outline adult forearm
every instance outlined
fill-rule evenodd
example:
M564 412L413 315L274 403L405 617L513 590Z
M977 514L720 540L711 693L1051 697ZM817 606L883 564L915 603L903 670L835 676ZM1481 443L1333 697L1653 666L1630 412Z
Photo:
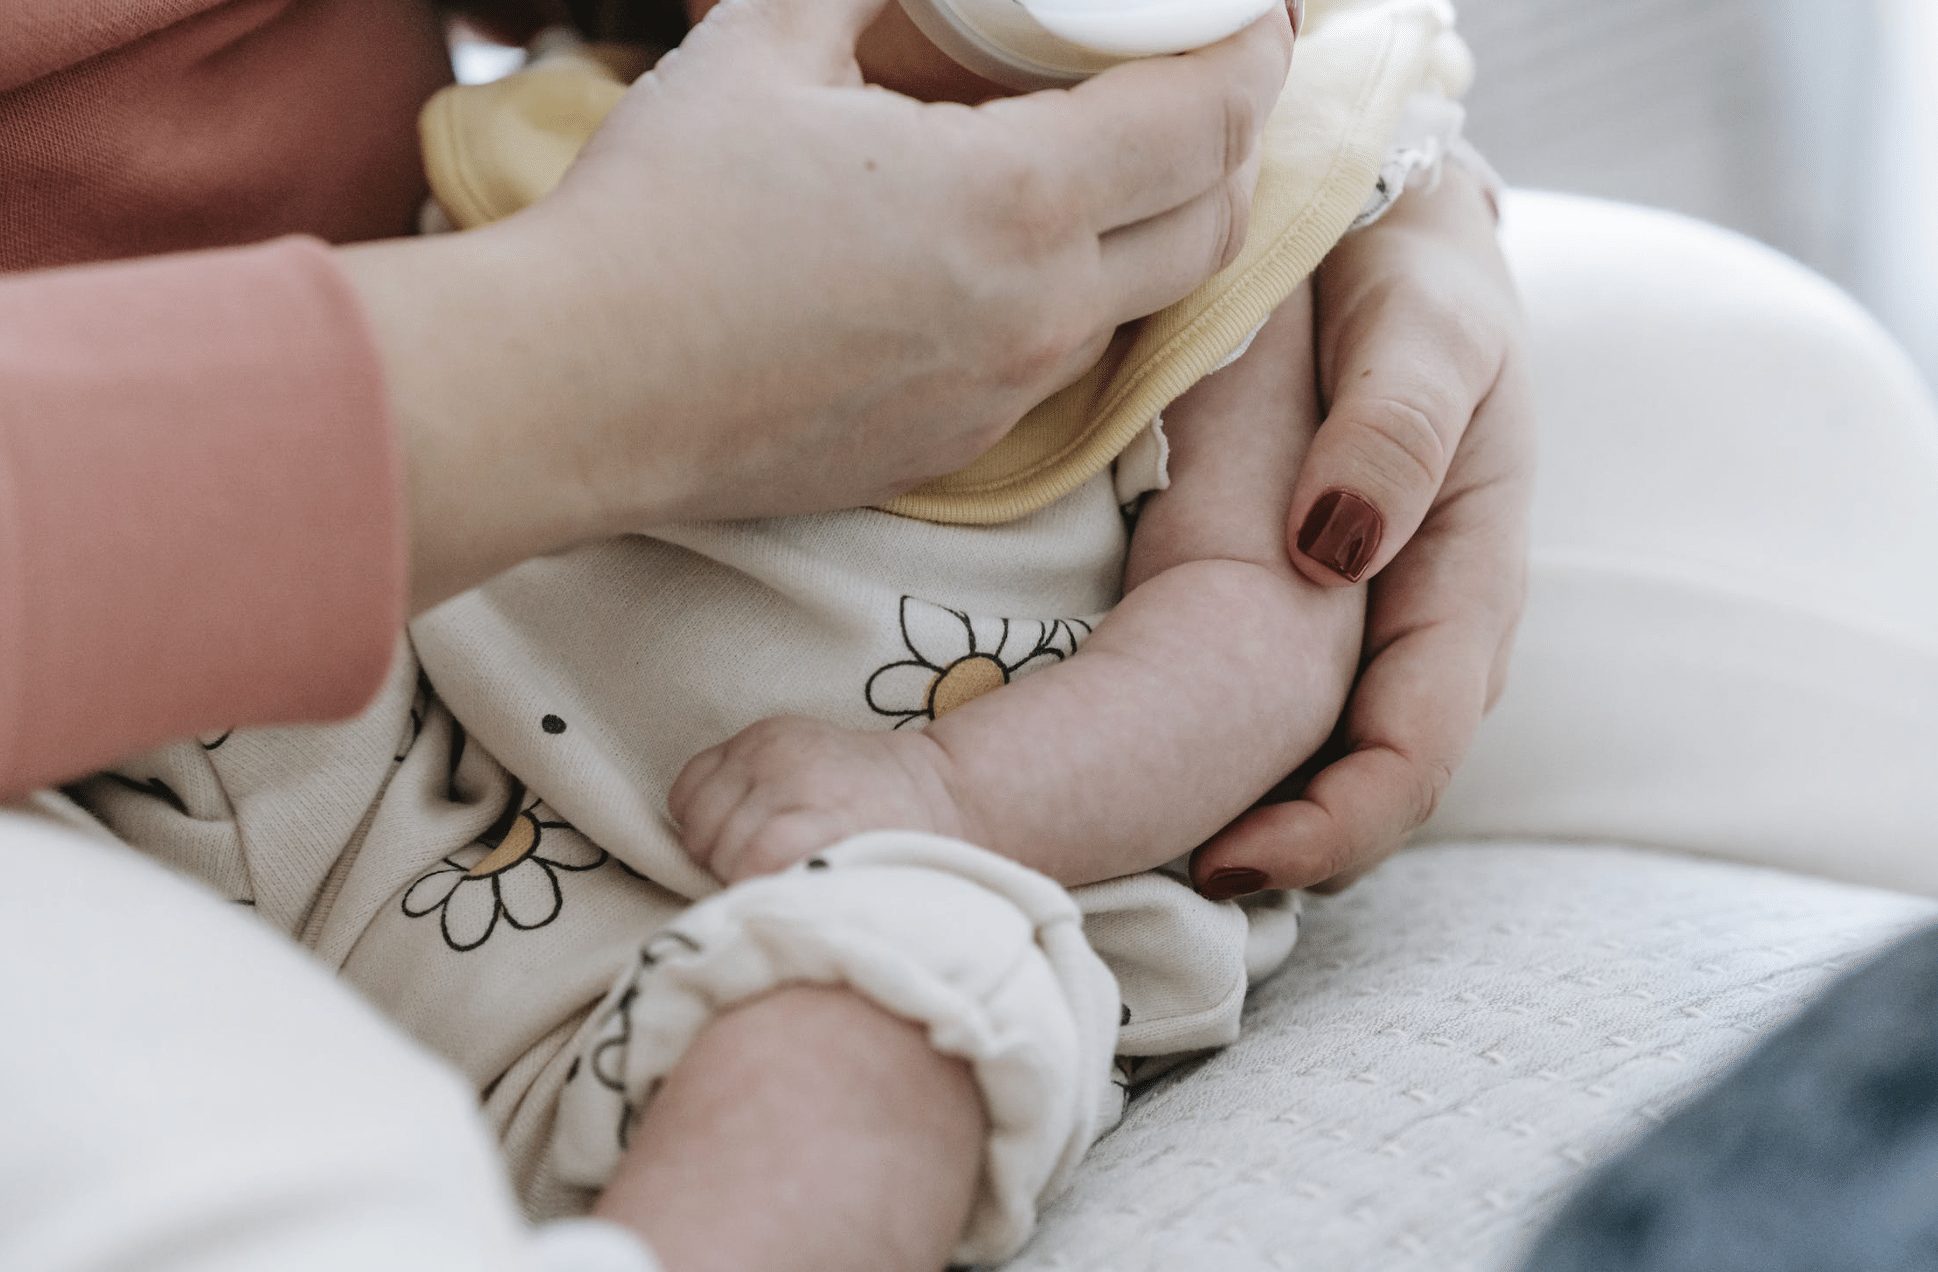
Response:
M544 240L495 230L358 247L341 252L343 267L360 298L385 371L385 382L405 461L413 610L422 610L533 556L676 515L675 466L670 456L657 456L650 419L636 426L630 416L652 401L650 357L654 333L637 329L640 315L627 313L642 352L622 368L595 359L596 341L576 335L596 323L602 300L594 289L574 286L563 269L547 258ZM630 434L625 473L601 472L596 441L623 430Z

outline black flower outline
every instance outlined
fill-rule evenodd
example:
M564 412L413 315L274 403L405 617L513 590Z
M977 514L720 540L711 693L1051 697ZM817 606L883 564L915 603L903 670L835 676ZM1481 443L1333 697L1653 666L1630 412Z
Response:
M1033 620L978 619L965 612L909 596L901 597L898 619L903 643L910 657L879 668L867 681L863 694L872 712L896 721L895 730L919 721L926 723L1008 682L1040 663L1059 662L1073 655L1093 627L1082 619Z
M561 872L577 873L594 870L608 861L610 855L583 839L566 821L542 819L540 800L525 801L525 787L514 783L503 814L481 837L411 883L400 902L405 916L419 919L438 912L441 935L448 947L457 952L473 951L486 943L498 929L500 919L516 930L529 931L549 926L562 913L564 894L558 878Z
M622 1108L615 1127L616 1140L622 1153L629 1147L630 1134L638 1109L627 1091L626 1066L633 1040L633 1008L639 997L644 977L668 958L696 955L703 949L697 941L677 929L666 929L649 938L641 947L631 979L600 1024L598 1040L589 1051L584 1067L576 1058L566 1080L573 1081L589 1070L595 1081L616 1096ZM652 1087L642 1094L650 1097Z

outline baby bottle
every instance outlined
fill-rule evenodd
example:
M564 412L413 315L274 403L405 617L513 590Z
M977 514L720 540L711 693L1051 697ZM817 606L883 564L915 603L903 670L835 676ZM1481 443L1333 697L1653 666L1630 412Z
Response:
M988 80L1019 91L1066 86L1125 60L1184 52L1220 41L1259 19L1284 0L900 0L922 34L953 59Z

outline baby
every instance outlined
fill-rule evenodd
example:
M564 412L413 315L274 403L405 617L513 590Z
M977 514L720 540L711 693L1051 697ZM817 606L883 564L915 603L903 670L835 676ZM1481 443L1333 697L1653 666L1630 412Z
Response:
M204 878L291 933L477 1082L528 1211L540 1218L581 1212L638 1153L639 1115L696 1040L736 1006L790 984L838 985L925 1029L932 1047L967 1063L988 1120L979 1185L954 1250L962 1262L1005 1258L1153 1062L1218 1047L1235 1037L1246 987L1284 962L1296 937L1296 905L1284 895L1225 902L1243 884L1214 878L1194 892L1176 862L1267 792L1334 727L1358 663L1362 597L1306 585L1286 560L1283 534L1294 477L1319 412L1309 294L1300 282L1350 223L1420 166L1392 149L1408 118L1460 89L1465 67L1436 0L1314 0L1293 85L1268 137L1252 239L1238 261L1191 300L1121 334L1102 364L970 468L880 508L750 523L675 526L530 563L420 619L380 701L346 726L239 733L158 753L74 792L118 835ZM426 156L442 212L462 227L513 214L551 185L623 91L617 54L568 49L507 82L446 93L426 111ZM869 78L926 98L977 102L997 90L940 57L892 7L862 45ZM1444 138L1428 131L1405 154L1432 156ZM622 1202L601 1212L651 1232Z

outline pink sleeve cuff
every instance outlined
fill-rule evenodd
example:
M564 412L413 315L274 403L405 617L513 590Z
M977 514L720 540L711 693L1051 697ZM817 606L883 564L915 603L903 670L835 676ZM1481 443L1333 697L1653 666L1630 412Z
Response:
M259 247L0 279L0 796L74 776L163 741L236 726L321 719L355 712L380 683L403 623L407 571L401 464L375 350L354 295L322 243L294 238Z

